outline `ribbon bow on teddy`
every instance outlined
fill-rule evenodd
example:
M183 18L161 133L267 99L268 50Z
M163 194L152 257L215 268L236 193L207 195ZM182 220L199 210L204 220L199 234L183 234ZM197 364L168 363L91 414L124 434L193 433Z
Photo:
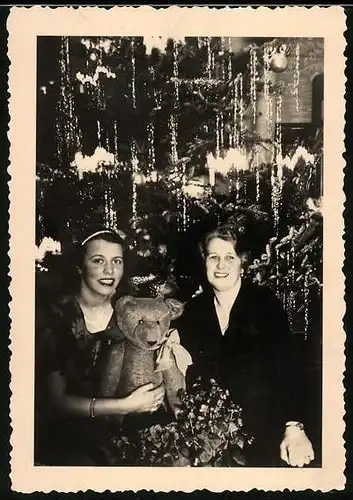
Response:
M165 339L161 345L158 351L156 362L156 366L155 371L157 372L161 371L166 370L172 367L173 361L173 355L174 355L177 367L183 375L185 377L188 366L192 365L192 360L191 356L187 350L180 344L180 339L178 331L176 329L172 329L168 338Z

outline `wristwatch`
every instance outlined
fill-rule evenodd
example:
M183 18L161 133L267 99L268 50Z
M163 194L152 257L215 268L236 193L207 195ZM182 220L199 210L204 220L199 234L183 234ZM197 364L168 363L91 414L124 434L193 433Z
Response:
M303 431L304 429L304 425L302 423L294 421L288 421L285 425L286 429L288 427L294 427L298 428L298 429Z

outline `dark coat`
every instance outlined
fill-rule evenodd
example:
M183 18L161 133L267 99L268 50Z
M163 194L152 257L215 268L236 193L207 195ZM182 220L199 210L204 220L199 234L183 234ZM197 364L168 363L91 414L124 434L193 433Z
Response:
M303 417L298 399L297 365L294 371L293 353L287 318L277 297L267 288L258 286L250 282L243 281L239 293L231 310L228 328L223 336L221 332L214 304L213 292L205 292L190 301L178 325L182 345L189 351L193 358L193 366L189 368L188 375L189 384L195 377L214 378L225 388L229 389L234 401L243 408L244 429L255 438L252 463L270 465L274 457L279 456L279 445L286 421L291 420L302 421Z

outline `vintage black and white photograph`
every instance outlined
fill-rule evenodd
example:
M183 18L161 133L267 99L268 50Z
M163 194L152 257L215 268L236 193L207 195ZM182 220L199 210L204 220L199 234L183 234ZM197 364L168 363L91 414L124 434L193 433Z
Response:
M155 31L155 35L82 30L82 34L38 33L35 38L34 96L35 160L35 210L33 228L35 241L33 306L34 310L32 467L49 472L56 467L120 468L120 474L137 467L189 468L250 469L256 467L288 471L323 469L323 414L324 337L323 330L325 199L327 193L326 164L325 106L327 70L325 36L278 36L268 28L267 36L222 31L224 36L206 35L194 25L194 36Z

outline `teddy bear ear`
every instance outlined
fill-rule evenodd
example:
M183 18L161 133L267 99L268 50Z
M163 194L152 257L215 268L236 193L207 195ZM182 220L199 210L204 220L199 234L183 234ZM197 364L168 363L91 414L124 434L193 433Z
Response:
M119 312L126 308L127 305L130 305L134 303L135 302L135 298L133 296L127 295L128 296L124 296L118 299L115 305L115 311Z
M184 310L185 304L178 301L178 300L171 298L169 298L165 300L165 302L168 307L170 311L171 316L171 320L175 320L181 316Z

